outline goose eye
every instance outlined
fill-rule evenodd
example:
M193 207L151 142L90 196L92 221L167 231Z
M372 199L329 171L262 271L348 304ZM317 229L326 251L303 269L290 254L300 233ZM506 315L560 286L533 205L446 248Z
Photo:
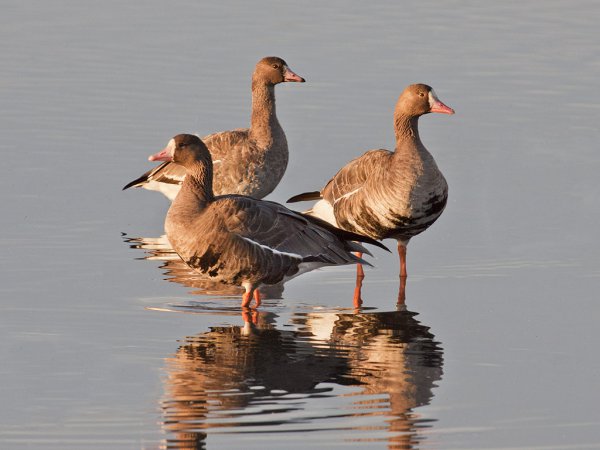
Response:
M425 95L423 92L419 92L419 96L422 97L426 96Z
M273 64L272 66L273 68L278 69L279 67L279 65L277 64Z

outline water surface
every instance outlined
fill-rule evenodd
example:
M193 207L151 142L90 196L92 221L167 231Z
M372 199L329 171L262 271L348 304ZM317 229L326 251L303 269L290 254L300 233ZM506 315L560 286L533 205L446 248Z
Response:
M598 153L600 46L596 37L600 9L594 1L526 3L420 2L241 2L59 2L3 2L0 20L0 126L4 173L2 179L2 302L0 354L0 447L9 449L206 448L298 448L581 449L600 448L598 292L600 276ZM370 148L393 148L392 110L398 95L409 82L432 84L441 100L456 110L455 116L429 115L420 119L421 137L449 181L450 201L440 220L409 245L406 305L397 310L398 256L377 250L363 287L364 308L353 310L354 268L336 268L310 273L274 290L256 316L241 315L237 290L216 290L149 248L131 248L134 238L160 236L168 202L158 194L139 190L121 191L122 186L152 166L146 159L179 132L209 133L248 125L250 75L256 61L269 54L283 57L308 82L277 86L277 112L290 144L290 163L285 178L269 199L282 201L296 193L321 187L342 164Z

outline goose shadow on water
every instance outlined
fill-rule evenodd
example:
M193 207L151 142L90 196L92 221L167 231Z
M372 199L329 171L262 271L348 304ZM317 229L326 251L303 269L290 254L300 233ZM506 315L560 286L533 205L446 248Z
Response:
M284 328L278 327L276 313L247 309L242 312L243 325L213 327L207 332L185 338L175 353L166 359L166 373L161 407L163 412L162 427L167 436L165 448L203 449L210 431L220 433L239 432L291 433L299 430L329 432L345 441L354 440L344 430L364 430L370 437L374 433L392 449L413 449L425 438L424 429L430 426L432 421L421 418L414 408L429 404L433 396L433 389L442 376L443 352L431 331L414 317L418 314L402 308L396 312L352 313L306 311L294 313Z

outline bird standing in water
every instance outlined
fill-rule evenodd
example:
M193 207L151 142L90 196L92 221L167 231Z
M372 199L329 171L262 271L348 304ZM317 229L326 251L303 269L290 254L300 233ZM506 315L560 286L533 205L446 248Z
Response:
M433 157L425 147L420 138L418 128L418 117L428 113L454 114L454 110L440 101L431 87L424 84L412 84L403 91L397 102L394 114L394 124L396 139L396 146L393 152L382 149L372 150L351 161L337 172L321 191L309 192L292 197L287 202L319 200L307 213L320 218L340 228L379 240L390 238L396 239L400 262L400 287L398 301L403 303L405 295L404 290L407 275L406 264L406 248L410 239L430 227L440 216L447 204L448 186ZM361 304L360 287L364 274L360 265L357 269L357 287L354 300L356 305Z

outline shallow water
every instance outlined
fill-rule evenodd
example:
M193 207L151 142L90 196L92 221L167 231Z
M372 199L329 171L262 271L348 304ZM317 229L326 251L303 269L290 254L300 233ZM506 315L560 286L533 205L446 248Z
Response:
M597 293L600 287L598 148L600 49L596 32L600 9L594 1L528 3L414 2L409 3L230 1L202 5L190 2L165 3L3 1L0 19L0 140L5 170L2 179L2 302L0 354L0 447L60 449L153 448L277 448L600 449L600 367ZM421 136L451 185L449 206L435 225L409 244L406 306L396 308L398 256L374 249L376 268L366 272L363 310L353 310L354 268L330 268L305 275L273 291L255 316L241 314L237 290L218 292L135 238L160 236L168 202L158 194L139 190L120 191L123 185L152 166L145 159L178 132L208 133L247 125L249 118L249 77L255 62L265 55L281 55L307 83L277 86L278 116L287 134L291 158L285 178L269 199L281 201L299 192L318 188L345 162L371 148L393 147L392 112L397 97L407 83L427 82L457 115L432 115L421 118Z

